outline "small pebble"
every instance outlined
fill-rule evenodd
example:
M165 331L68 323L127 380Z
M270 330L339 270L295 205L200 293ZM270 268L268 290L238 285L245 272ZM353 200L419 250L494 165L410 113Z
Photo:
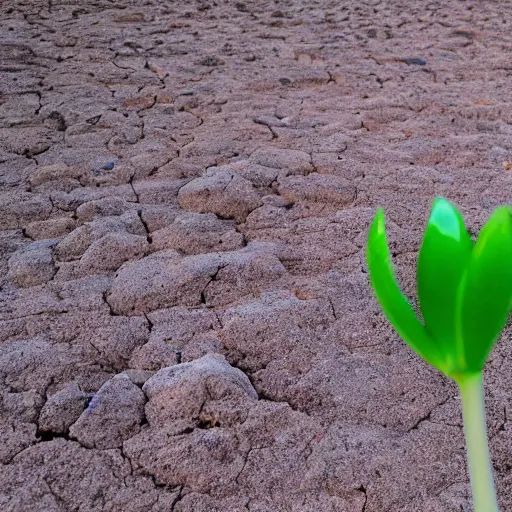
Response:
M97 115L97 116L92 117L86 120L86 123L93 125L97 124L99 121L101 117L101 115Z
M103 170L112 170L114 167L115 163L113 162L109 162L107 163L100 168Z
M93 168L92 171L94 175L94 176L98 176L102 174L102 171L109 171L113 169L115 165L115 162L112 161L105 164L99 168Z
M402 59L402 63L403 62L409 65L426 65L426 61L424 59L415 57L416 58L410 58Z

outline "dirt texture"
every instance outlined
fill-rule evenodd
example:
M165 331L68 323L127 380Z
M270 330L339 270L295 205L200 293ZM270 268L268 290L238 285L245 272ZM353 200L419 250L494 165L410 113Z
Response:
M441 194L459 205L473 234L477 232L495 207L512 198L512 4L507 1L405 1L167 0L2 0L0 22L0 510L14 512L459 512L472 510L458 394L455 385L414 356L388 324L372 296L364 259L367 230L377 205L386 209L390 244L404 291L414 298L416 256L432 200ZM506 329L485 370L490 444L502 510L512 510L512 428L508 420L512 403L512 330Z

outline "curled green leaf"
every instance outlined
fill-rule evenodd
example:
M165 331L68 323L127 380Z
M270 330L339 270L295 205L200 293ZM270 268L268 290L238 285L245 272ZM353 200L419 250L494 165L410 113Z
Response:
M399 288L395 278L386 238L384 212L379 208L370 229L367 253L367 260L371 282L378 300L389 321L408 345L422 357L434 365L440 362L436 347L419 320L410 304Z
M447 372L454 363L452 347L457 335L455 322L459 289L464 272L471 255L473 243L466 229L461 215L446 199L438 198L434 202L418 258L417 279L420 308L427 331L436 342L443 354L444 361L442 371Z
M458 349L461 364L468 373L481 370L500 332L505 325L512 305L512 220L509 207L502 207L497 209L481 231L465 271L459 291L456 320Z

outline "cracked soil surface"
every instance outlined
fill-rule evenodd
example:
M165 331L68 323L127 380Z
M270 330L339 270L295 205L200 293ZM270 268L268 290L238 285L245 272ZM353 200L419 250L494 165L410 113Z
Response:
M383 318L370 290L363 256L368 227L377 206L385 206L391 247L404 291L415 296L415 260L432 199L441 194L458 204L475 234L496 206L510 201L512 190L512 4L507 1L420 1L152 0L2 0L0 22L0 510L16 512L309 512L456 512L472 510L456 386L414 356ZM502 510L512 510L512 430L508 421L512 397L511 328L506 329L486 368L489 436Z

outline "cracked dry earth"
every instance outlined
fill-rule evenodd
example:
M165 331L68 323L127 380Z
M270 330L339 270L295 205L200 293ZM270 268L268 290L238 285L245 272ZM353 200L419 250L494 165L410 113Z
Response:
M386 209L391 247L404 291L415 296L414 265L432 198L442 194L460 205L472 232L477 232L494 207L510 201L512 188L512 6L509 2L301 1L215 1L3 0L0 21L0 386L0 507L1 511L216 512L411 512L472 511L459 403L455 386L412 354L383 318L369 288L363 253L367 230L377 205ZM512 429L507 421L512 395L511 329L506 330L486 369L489 436L502 510L512 510Z

